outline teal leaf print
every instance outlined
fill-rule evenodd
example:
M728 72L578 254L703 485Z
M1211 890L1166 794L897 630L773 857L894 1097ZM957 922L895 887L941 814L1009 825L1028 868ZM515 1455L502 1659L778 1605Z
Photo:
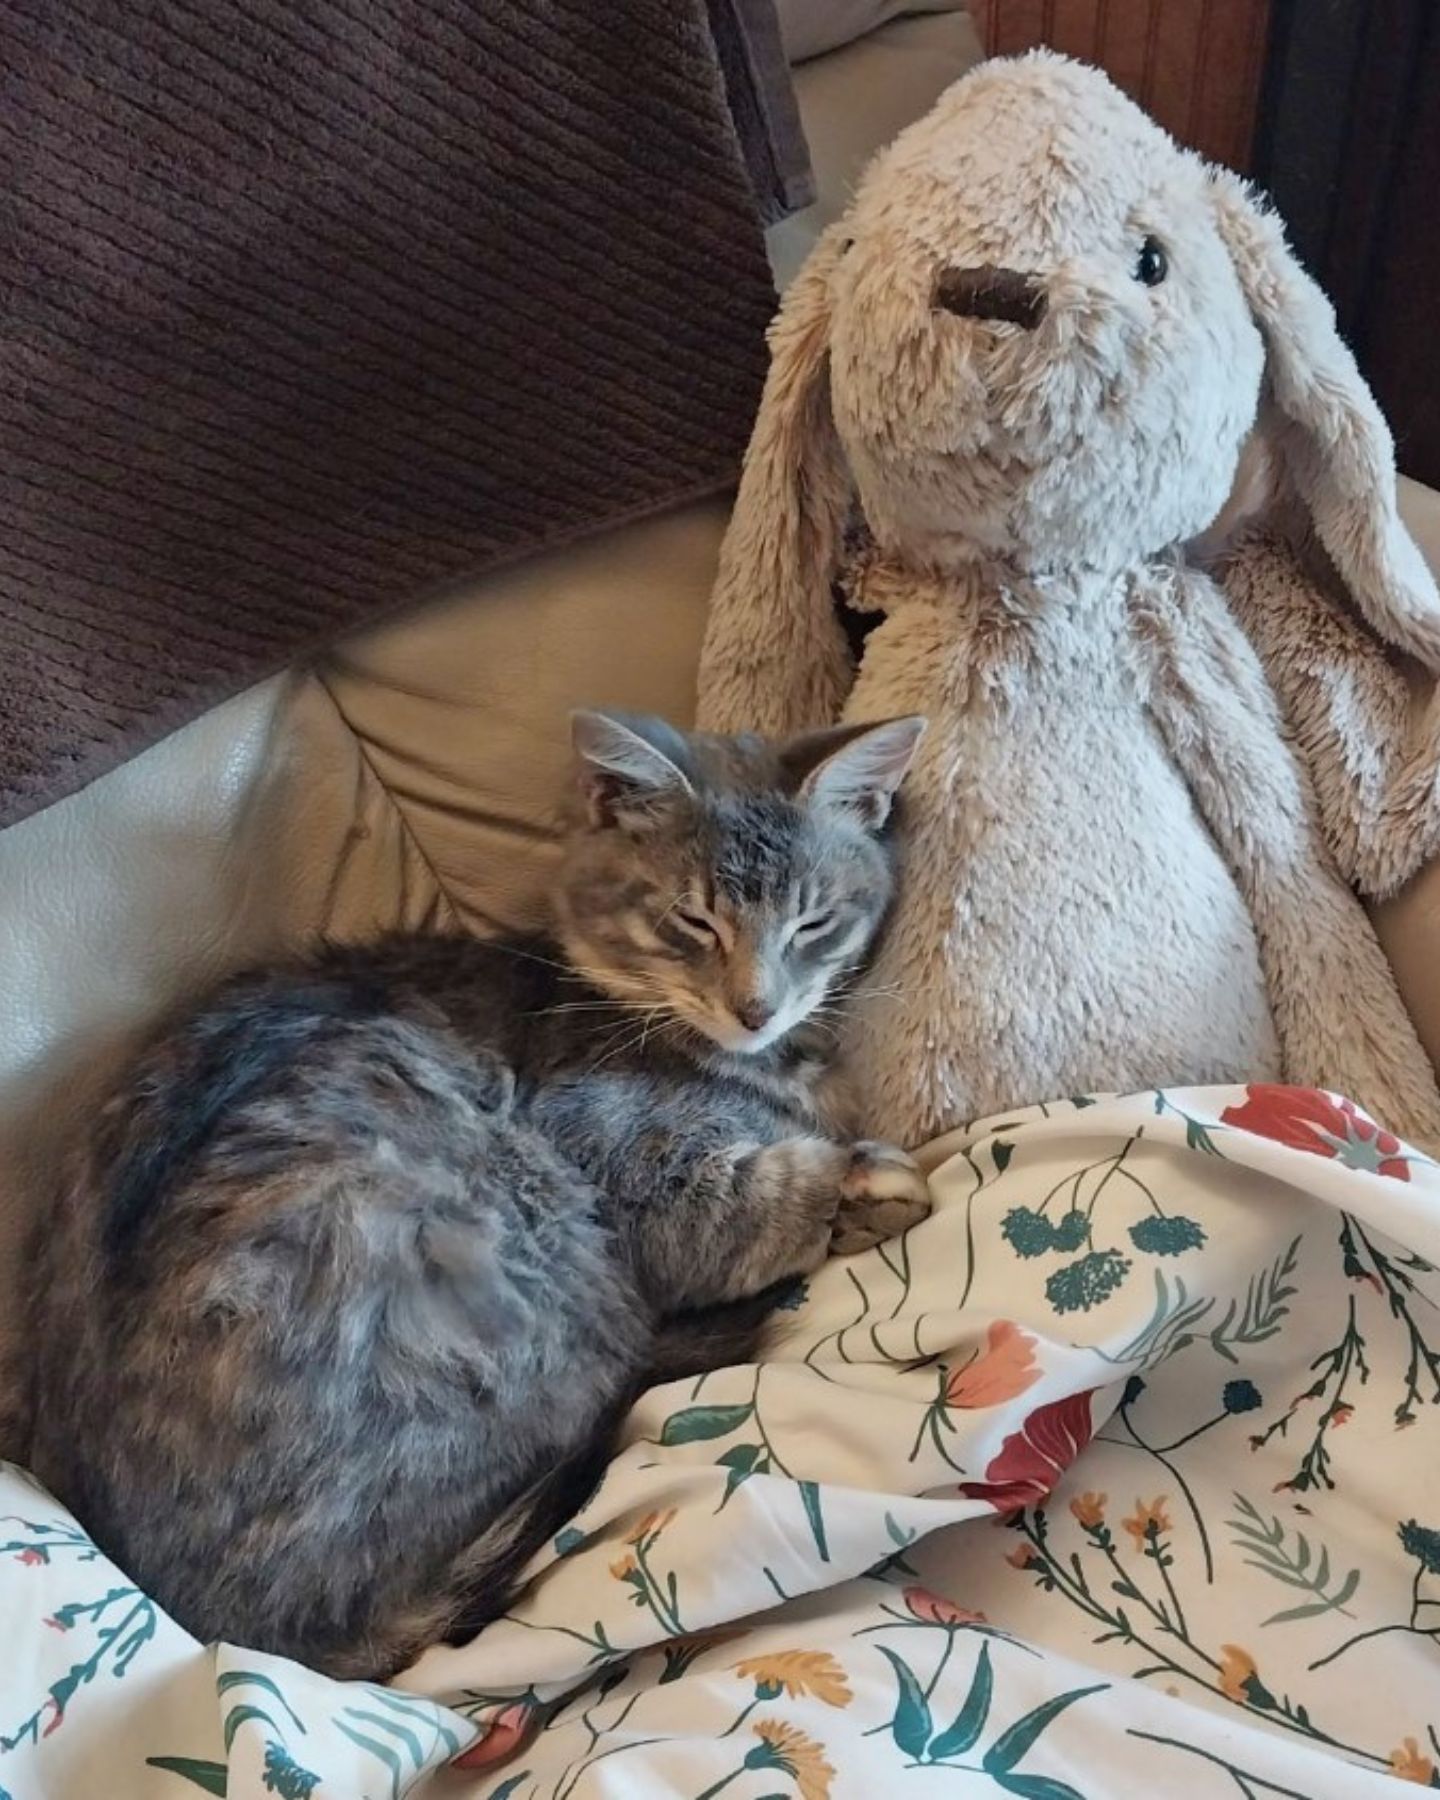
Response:
M375 1760L383 1764L389 1773L391 1800L398 1800L402 1792L401 1781L401 1763L399 1755L393 1747L379 1741L351 1725L343 1718L336 1718L334 1722L338 1730Z
M257 1721L269 1727L271 1731L279 1731L272 1717L256 1705L242 1704L231 1709L225 1720L224 1731L224 1745L227 1753L231 1750L234 1738L241 1726L248 1721Z
M830 1559L821 1505L818 1485L812 1481L801 1481L798 1485L807 1518L821 1561L828 1563Z
M1007 1170L1014 1153L1014 1145L1007 1142L997 1141L992 1144L992 1153L997 1173L1002 1174Z
M896 1712L891 1723L891 1731L897 1748L916 1761L923 1757L931 1735L932 1719L928 1703L915 1675L901 1657L883 1645L876 1645L880 1652L890 1663L895 1673L899 1689Z
M900 1526L888 1510L884 1518L887 1534L892 1542L899 1549L904 1549L914 1542L918 1534L915 1529Z
M1186 1116L1186 1144L1188 1148L1216 1157L1221 1157L1222 1153L1215 1144L1210 1129L1196 1119Z
M523 1782L529 1778L530 1771L526 1769L509 1778L491 1793L488 1800L507 1800L517 1792Z
M1018 1774L1011 1773L994 1776L996 1785L1006 1792L1018 1796L1023 1800L1085 1800L1080 1792L1068 1784L1046 1776Z
M399 1740L409 1755L412 1763L417 1771L423 1768L427 1758L419 1737L415 1731L395 1718L348 1706L345 1711L347 1717L389 1733Z
M1093 1106L1098 1103L1095 1098L1087 1095L1073 1095L1069 1097L1071 1106L1077 1110Z
M1074 1263L1063 1266L1048 1278L1045 1285L1046 1298L1057 1313L1088 1311L1107 1300L1124 1281L1132 1266L1131 1261L1115 1249L1092 1252Z
M993 1674L988 1645L982 1644L971 1685L960 1711L952 1725L933 1739L928 1749L931 1759L938 1760L965 1753L977 1743L987 1720L993 1697Z
M375 1702L404 1718L416 1721L434 1732L437 1743L444 1745L449 1755L458 1755L461 1749L461 1742L452 1729L444 1723L437 1705L417 1698L401 1698L388 1689L371 1686L368 1691Z
M562 1559L574 1554L586 1544L588 1534L573 1527L567 1527L555 1536L553 1543L556 1556Z
M147 1765L175 1774L214 1796L226 1796L228 1776L226 1764L185 1757L146 1757Z
M1105 1689L1109 1684L1102 1683L1054 1696L1023 1716L1005 1731L983 1756L982 1762L986 1772L997 1778L1010 1772L1028 1752L1045 1730L1060 1713L1083 1698Z
M279 1702L294 1727L301 1735L305 1735L305 1727L287 1701L280 1687L268 1676L253 1671L235 1670L218 1674L215 1683L217 1695L222 1695L238 1686L254 1686L268 1693Z
M1182 1216L1148 1216L1131 1226L1128 1234L1135 1248L1145 1254L1175 1256L1200 1247L1206 1242L1206 1232L1197 1222Z
M766 1473L769 1465L763 1446L754 1444L742 1444L731 1448L720 1456L718 1464L727 1468L728 1472L724 1493L717 1511L722 1510L739 1486L752 1475Z
M753 1403L736 1405L699 1405L686 1408L668 1418L663 1426L659 1440L662 1445L669 1447L726 1436L744 1424L753 1413Z

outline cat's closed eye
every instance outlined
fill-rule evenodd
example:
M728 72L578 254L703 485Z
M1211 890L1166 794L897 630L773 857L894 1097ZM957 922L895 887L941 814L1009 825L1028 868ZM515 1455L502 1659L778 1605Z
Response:
M811 915L798 921L793 928L791 934L791 942L800 944L815 943L833 932L838 922L837 916L833 911Z

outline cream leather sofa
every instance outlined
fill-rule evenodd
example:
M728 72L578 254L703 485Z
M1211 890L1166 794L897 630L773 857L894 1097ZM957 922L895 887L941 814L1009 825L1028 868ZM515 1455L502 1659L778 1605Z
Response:
M0 1331L13 1331L13 1255L22 1229L117 1060L158 1012L223 972L321 932L348 938L391 925L451 924L483 930L531 919L553 863L556 802L567 768L567 712L578 703L609 704L688 719L704 611L727 505L716 499L449 591L224 705L83 792L0 836ZM772 232L772 259L782 285L845 197L861 163L979 56L979 42L964 12L905 17L797 69L797 89L820 180L818 205ZM1433 1050L1440 1049L1440 984L1429 953L1439 901L1424 881L1386 917L1389 945ZM1405 496L1410 519L1440 565L1440 497L1412 487Z

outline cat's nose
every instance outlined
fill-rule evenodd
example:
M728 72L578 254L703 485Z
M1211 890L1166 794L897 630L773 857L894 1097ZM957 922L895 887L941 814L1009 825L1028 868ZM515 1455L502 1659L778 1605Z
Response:
M933 303L938 308L963 317L1010 323L1034 330L1044 318L1048 309L1048 294L1040 277L995 265L982 265L960 268L950 267L941 271L935 285Z
M736 1005L733 1010L738 1021L747 1030L757 1032L763 1029L774 1016L775 1008L762 1000L753 999Z

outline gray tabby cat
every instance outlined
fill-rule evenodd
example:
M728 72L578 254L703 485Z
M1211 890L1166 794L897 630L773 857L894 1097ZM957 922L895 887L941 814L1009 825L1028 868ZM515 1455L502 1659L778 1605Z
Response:
M929 1210L924 1179L903 1151L848 1141L825 1012L862 968L892 893L886 818L923 726L912 719L789 742L687 737L654 720L587 714L574 722L584 810L568 840L552 936L498 943L405 934L234 980L157 1041L111 1101L37 1249L33 1290L32 1466L120 1564L191 1632L293 1657L336 1676L384 1677L435 1640L462 1638L505 1607L521 1567L594 1487L626 1407L650 1381L750 1357L779 1284L911 1226Z

